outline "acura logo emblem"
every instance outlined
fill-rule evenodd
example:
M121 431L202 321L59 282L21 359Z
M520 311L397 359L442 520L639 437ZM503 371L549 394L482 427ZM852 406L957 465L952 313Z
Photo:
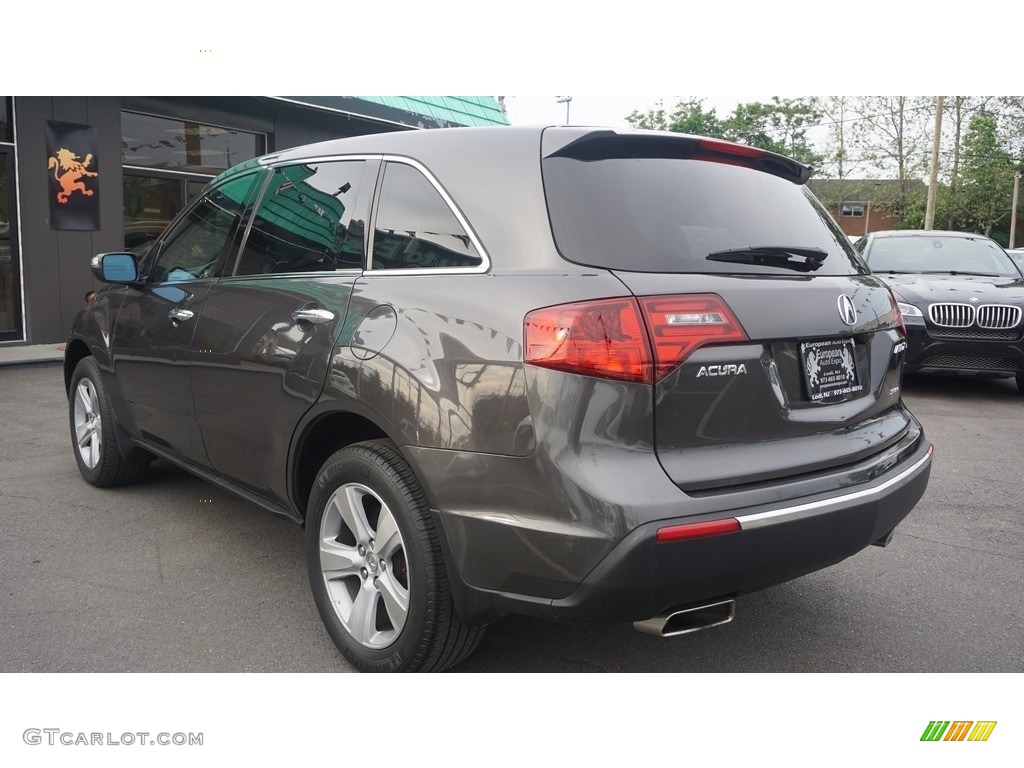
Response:
M852 300L847 295L841 295L837 300L839 314L841 318L847 325L851 326L855 325L857 318L857 312Z

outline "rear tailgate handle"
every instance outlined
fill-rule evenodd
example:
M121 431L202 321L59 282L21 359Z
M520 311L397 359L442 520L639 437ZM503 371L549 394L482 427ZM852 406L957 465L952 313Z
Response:
M304 322L314 324L321 324L330 322L335 319L335 314L328 310L316 308L317 309L301 309L295 311L290 315L294 322L299 323Z

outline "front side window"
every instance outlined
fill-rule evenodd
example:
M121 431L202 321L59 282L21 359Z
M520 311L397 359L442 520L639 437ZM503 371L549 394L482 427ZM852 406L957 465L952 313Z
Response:
M363 240L367 202L363 177L366 163L362 161L338 161L288 166L276 169L254 217L235 274L240 275L275 274L361 268L364 262Z
M173 282L217 276L222 254L235 233L256 174L245 174L209 191L194 203L184 216L175 223L161 241L155 253L156 261L148 274L151 282Z
M374 230L373 269L473 268L481 265L483 260L466 231L435 187L417 169L402 163L388 163L381 190Z

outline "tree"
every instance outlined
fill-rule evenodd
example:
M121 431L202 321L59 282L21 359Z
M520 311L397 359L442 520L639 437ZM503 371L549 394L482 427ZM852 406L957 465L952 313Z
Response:
M845 96L830 96L826 97L815 97L813 101L814 107L828 123L828 137L825 141L820 175L842 181L850 175L860 164L851 154L850 139L851 127L856 117L852 107L852 98Z
M969 227L990 237L996 224L1007 218L1010 212L1013 181L1016 165L1005 140L1001 137L997 117L988 111L979 111L971 117L963 141L963 174L962 179L963 193L962 216Z
M949 169L940 174L945 183L940 189L937 202L936 219L946 222L946 229L955 230L964 217L962 189L962 151L963 139L970 117L979 110L986 108L992 97L951 96L946 98L943 114L942 161L939 165Z
M715 109L706 110L702 99L691 98L678 102L670 115L666 113L663 103L659 102L656 109L643 113L634 110L626 119L634 128L667 131L719 138L724 138L721 123L717 117Z
M821 121L822 115L816 106L813 99L807 98L781 99L776 96L769 103L754 102L737 105L731 116L722 122L726 138L788 156L808 165L817 166L823 161L822 155L815 150L807 136L807 130Z
M885 174L895 174L899 183L891 203L891 210L897 218L902 219L908 207L908 188L911 181L923 177L927 170L929 160L934 112L934 100L930 97L893 96L889 97L860 97L855 102L855 109L861 116L851 137L851 142L863 160Z

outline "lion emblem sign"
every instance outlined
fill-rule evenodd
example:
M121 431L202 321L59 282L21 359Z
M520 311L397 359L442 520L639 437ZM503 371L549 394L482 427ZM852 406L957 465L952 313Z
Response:
M81 177L96 177L99 173L87 170L93 159L93 154L87 154L83 161L79 161L78 155L65 148L60 148L48 161L48 169L54 170L54 176L61 188L57 195L57 202L65 205L72 193L78 191L88 197L93 196L94 192L86 188L85 183L81 181Z

